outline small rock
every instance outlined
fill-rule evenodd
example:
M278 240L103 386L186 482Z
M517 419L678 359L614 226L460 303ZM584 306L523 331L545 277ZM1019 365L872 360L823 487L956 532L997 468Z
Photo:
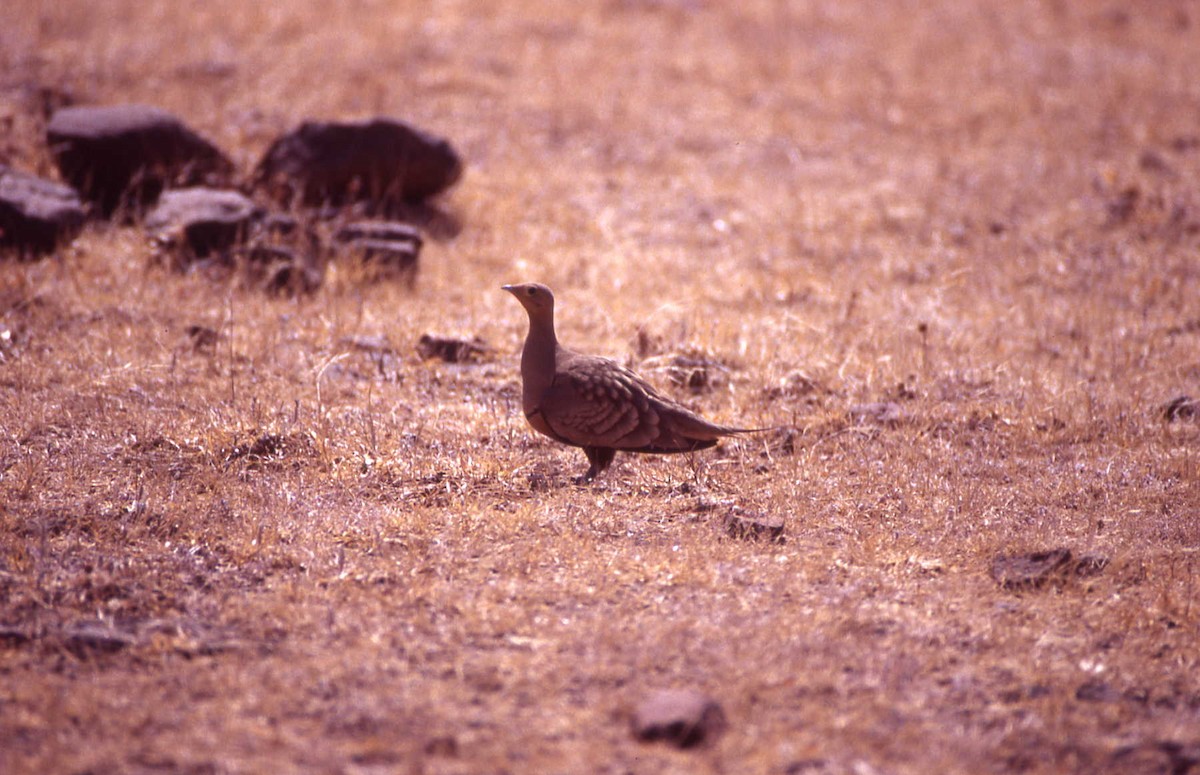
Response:
M100 622L85 622L75 626L65 634L64 643L66 649L81 658L96 654L108 654L117 652L135 644L135 638L129 634L116 629Z
M725 714L718 703L697 691L686 690L660 690L650 695L637 706L632 719L633 733L638 740L644 742L662 741L682 749L689 748L714 740L723 732L727 725Z
M725 383L724 374L728 372L728 367L712 359L684 354L679 354L672 358L667 369L668 376L673 383L679 386L687 388L693 392L704 392L720 386Z
M904 411L896 402L876 402L874 403L861 404L850 407L848 413L850 418L859 424L872 423L880 425L896 425L904 419Z
M1123 224L1130 220L1136 212L1141 196L1140 190L1135 186L1129 186L1106 203L1107 225L1111 227Z
M31 257L51 252L61 245L72 241L80 232L85 216L82 203L74 190L66 186L0 165L0 252L13 252L22 257Z
M1060 548L1043 552L1011 556L1003 555L995 558L992 567L992 577L1005 589L1037 588L1044 585L1051 576L1064 572L1071 559L1071 552L1067 549Z
M793 371L784 376L776 385L766 388L764 392L770 398L774 399L786 397L793 398L810 396L816 393L825 392L819 383L813 378L801 371Z
M54 159L64 179L77 189L85 200L95 203L103 216L111 216L119 207L130 206L138 210L154 201L166 186L210 183L229 176L234 166L222 152L171 114L158 108L141 105L117 105L97 107L66 107L55 112L47 127L47 139Z
M213 352L216 345L220 338L219 332L209 327L194 324L185 327L185 333L194 351L199 352Z
M463 167L461 159L447 141L392 119L378 118L367 122L351 123L310 121L275 140L258 165L256 177L280 201L290 205L296 201L309 206L333 205L338 207L364 201L373 212L387 212L406 203L419 202L448 188L460 178Z
M1174 170L1166 159L1159 153L1151 149L1147 149L1140 154L1138 160L1139 167L1145 171L1174 176Z
M262 289L268 293L291 297L311 295L320 288L324 280L324 275L321 268L295 260L277 262L269 267L261 283Z
M339 343L373 355L395 355L395 350L385 336L365 336L357 336L343 337Z
M406 275L411 285L415 280L419 256L423 240L418 230L409 224L396 221L360 221L345 225L335 233L333 241L347 251L357 253L361 261L389 273L394 272Z
M1049 581L1056 580L1063 581L1071 574L1082 578L1098 575L1109 563L1108 558L1096 555L1081 555L1076 558L1068 548L1057 548L1048 551L1019 555L1001 555L994 559L991 571L993 578L1005 589L1028 589L1039 588Z
M0 644L13 647L23 645L28 643L33 639L28 631L19 627L7 625L0 625Z
M476 337L471 340L467 340L423 334L418 341L416 348L419 355L424 359L436 358L449 363L457 363L480 360L491 352L491 348L481 339Z
M18 336L14 330L6 325L0 324L0 363L3 363L13 358L17 353Z
M419 250L423 243L419 230L411 225L400 221L371 220L351 222L339 228L334 237L335 241L341 243L351 243L361 240L365 240L411 244L415 250Z
M1186 395L1180 395L1161 407L1161 414L1168 423L1179 420L1196 418L1200 411L1200 400L1194 399Z
M195 187L166 191L147 217L144 225L156 242L175 253L177 265L184 266L213 254L223 254L245 241L254 223L264 216L262 209L238 191Z
M457 739L451 735L444 735L430 738L426 742L423 748L425 755L451 758L459 756L459 747Z
M1109 565L1109 558L1097 555L1082 555L1074 560L1073 567L1075 575L1081 578L1085 578L1098 575Z
M775 543L782 543L784 539L784 530L785 524L784 519L757 512L746 512L735 506L725 515L725 527L727 532L731 537L743 540L764 540Z
M1106 682L1098 680L1092 680L1082 684L1076 689L1075 698L1080 701L1089 702L1113 702L1122 698L1119 691Z
M1187 743L1169 740L1143 742L1118 748L1113 753L1109 763L1113 772L1144 773L1171 773L1175 775L1185 775L1200 767L1200 740Z
M415 280L419 256L418 248L410 244L379 240L357 240L349 244L350 249L357 252L362 263L370 265L387 274L404 275L411 285Z

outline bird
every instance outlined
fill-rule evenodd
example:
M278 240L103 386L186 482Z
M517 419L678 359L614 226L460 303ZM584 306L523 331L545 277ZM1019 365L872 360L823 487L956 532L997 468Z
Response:
M739 428L712 423L655 390L650 383L612 359L577 352L560 344L555 333L554 314L555 300L551 289L542 283L521 283L501 286L521 303L528 315L529 327L521 356L522 408L529 425L535 430L563 444L582 448L591 466L578 481L588 484L609 467L618 451L662 454L688 452L713 447L724 437L767 429Z

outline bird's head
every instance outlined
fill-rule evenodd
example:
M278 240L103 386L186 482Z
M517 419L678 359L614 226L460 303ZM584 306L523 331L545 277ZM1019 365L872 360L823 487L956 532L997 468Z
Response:
M522 283L502 286L502 289L514 295L527 311L531 319L548 317L552 319L554 307L554 295L548 286L538 283Z

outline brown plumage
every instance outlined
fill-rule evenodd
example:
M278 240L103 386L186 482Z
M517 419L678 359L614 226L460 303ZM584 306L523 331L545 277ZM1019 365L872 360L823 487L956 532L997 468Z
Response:
M610 359L575 352L559 344L554 330L554 298L550 289L543 284L528 283L502 286L519 300L529 315L529 329L522 354L523 410L529 423L536 430L560 442L583 448L591 465L582 480L590 481L609 466L617 451L652 453L677 453L713 447L722 437L753 431L711 423L661 394L636 374Z

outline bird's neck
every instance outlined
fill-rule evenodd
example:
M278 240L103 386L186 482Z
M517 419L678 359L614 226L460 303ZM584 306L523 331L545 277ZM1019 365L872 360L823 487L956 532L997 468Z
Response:
M536 410L540 405L542 397L550 387L553 381L558 350L558 344L554 328L553 318L530 319L530 325L522 355L523 399L524 411L529 412Z

